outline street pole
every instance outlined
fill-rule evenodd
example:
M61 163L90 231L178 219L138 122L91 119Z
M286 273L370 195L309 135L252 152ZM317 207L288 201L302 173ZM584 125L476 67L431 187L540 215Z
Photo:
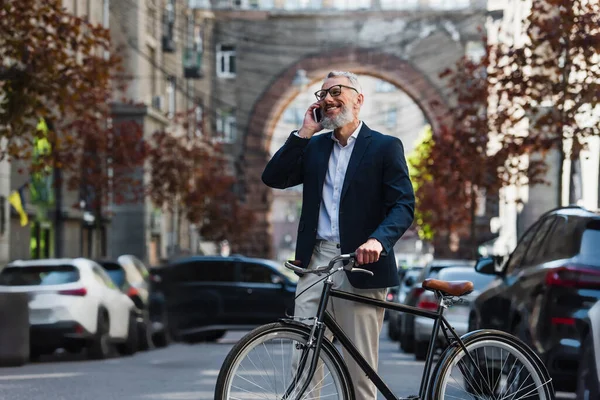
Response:
M63 255L63 232L62 209L62 172L60 167L56 167L59 165L59 156L56 150L55 143L51 143L51 147L54 159L53 175L54 187L54 200L55 204L54 217L54 258L61 258ZM54 129L53 121L49 120L46 121L49 131L53 132L56 137L55 127Z
M56 167L53 170L54 179L55 205L55 216L54 220L55 234L54 242L55 248L55 257L60 259L63 255L62 243L63 241L63 237L62 204L62 173L61 169Z

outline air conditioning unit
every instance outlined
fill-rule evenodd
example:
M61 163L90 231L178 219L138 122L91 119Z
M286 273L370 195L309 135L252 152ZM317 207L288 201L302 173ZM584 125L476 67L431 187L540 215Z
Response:
M163 111L164 109L165 104L164 103L164 96L156 95L158 96L153 96L151 102L151 106L159 110L159 111Z

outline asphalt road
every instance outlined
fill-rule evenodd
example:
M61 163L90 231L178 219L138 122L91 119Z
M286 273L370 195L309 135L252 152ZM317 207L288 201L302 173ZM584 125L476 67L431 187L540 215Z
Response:
M44 357L38 362L15 368L0 368L0 400L121 400L125 399L140 400L212 400L217 376L223 360L231 347L244 333L240 332L231 332L217 343L192 345L174 344L166 348L139 353L131 357L118 357L101 361L87 361L84 357L62 354ZM385 325L381 338L380 360L379 369L384 380L398 396L407 396L418 392L423 363L415 361L413 355L405 354L398 350L398 344L387 339Z

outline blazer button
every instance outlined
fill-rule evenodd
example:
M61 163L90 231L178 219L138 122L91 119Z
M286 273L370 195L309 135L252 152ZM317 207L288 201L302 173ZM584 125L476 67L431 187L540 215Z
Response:
M317 228L314 228L313 231L315 234L317 232Z

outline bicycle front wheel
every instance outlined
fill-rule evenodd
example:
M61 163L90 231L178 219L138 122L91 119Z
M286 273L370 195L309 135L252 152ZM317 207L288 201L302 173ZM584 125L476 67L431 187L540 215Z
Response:
M256 328L234 346L225 360L218 376L215 393L215 400L261 399L288 400L329 399L354 400L353 390L347 369L339 353L330 342L324 339L315 372L305 391L301 392L307 377L314 349L308 349L307 344L310 333L310 326L289 322L287 323L275 323ZM308 361L304 363L300 361L303 357Z
M515 337L501 331L482 330L470 333L462 337L466 350L456 343L446 349L440 360L432 377L433 383L430 399L441 400L454 399L494 400L500 399L523 400L554 400L553 386L547 370L537 355L521 341Z

